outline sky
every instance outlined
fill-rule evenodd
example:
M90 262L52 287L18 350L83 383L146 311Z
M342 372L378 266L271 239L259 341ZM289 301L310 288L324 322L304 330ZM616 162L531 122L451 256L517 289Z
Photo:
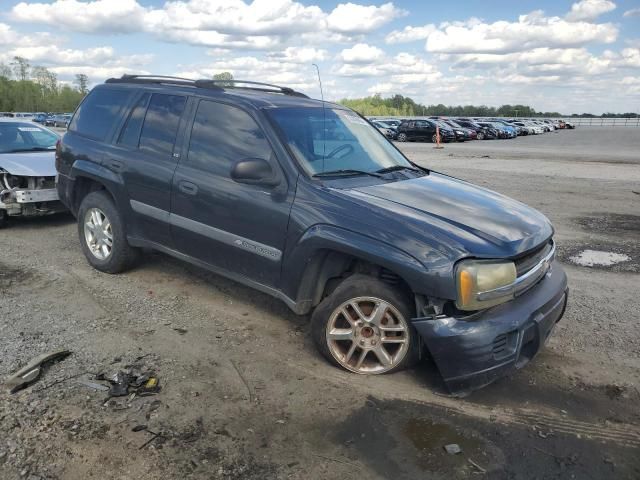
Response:
M8 64L16 55L56 72L60 81L72 82L76 73L88 74L92 85L125 73L174 75L192 78L207 78L227 70L239 79L267 82L290 86L318 99L320 94L314 63L318 64L327 101L378 94L385 97L400 93L424 104L477 105L527 104L539 111L558 111L564 113L640 112L640 0L580 0L576 2L556 0L461 0L457 1L403 0L377 2L369 0L349 2L310 0L0 0L0 62Z

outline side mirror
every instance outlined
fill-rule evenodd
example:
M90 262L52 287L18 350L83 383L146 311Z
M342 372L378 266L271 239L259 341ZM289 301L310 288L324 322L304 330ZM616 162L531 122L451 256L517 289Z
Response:
M281 183L276 174L267 160L256 158L250 158L238 161L232 168L231 173L231 178L237 182L241 183L257 185L275 186Z

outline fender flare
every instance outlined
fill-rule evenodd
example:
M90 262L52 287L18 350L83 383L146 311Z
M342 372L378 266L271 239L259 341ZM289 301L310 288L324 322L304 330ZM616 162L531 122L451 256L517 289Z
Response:
M119 199L122 197L115 192L124 188L124 182L121 176L108 169L100 164L84 160L76 160L73 164L68 176L74 183L81 178L87 178L103 185L112 197L118 209L126 208L126 205L122 205ZM71 195L71 199L72 205L75 205L75 190Z
M394 246L371 237L347 229L325 224L318 224L307 229L292 247L283 264L283 272L288 272L283 278L283 285L285 293L295 299L298 309L304 313L309 312L317 302L318 289L323 288L326 279L318 276L325 266L325 260L330 252L334 252L382 266L399 276L407 283L415 294L424 290L425 266L413 256ZM333 265L333 269L339 270L341 265Z

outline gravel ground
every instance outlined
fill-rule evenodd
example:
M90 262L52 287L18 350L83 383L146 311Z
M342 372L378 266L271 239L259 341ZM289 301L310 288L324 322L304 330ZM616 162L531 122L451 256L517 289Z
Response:
M134 271L116 277L100 273L87 266L79 248L74 220L68 215L14 222L0 234L0 377L5 377L41 353L60 348L70 348L72 355L47 367L34 385L13 395L0 390L0 479L149 479L186 478L243 479L478 478L517 479L540 478L640 478L640 386L639 270L640 132L633 128L586 128L512 140L447 144L443 150L434 150L431 144L397 144L413 161L513 196L543 211L555 224L560 255L569 276L571 295L567 312L544 351L527 368L461 400L446 396L433 366L427 362L410 371L382 377L358 377L330 367L315 350L310 339L307 318L294 316L283 304L267 296L165 256L149 253ZM82 386L77 380L129 370L155 372L163 389L157 395L121 397L107 401L105 393ZM570 259L586 249L623 254L630 260L605 267L576 266ZM463 453L449 456L442 447L455 442Z

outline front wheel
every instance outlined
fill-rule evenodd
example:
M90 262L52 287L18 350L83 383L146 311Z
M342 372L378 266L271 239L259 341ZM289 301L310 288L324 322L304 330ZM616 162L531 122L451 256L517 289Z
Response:
M131 267L139 255L139 251L128 244L122 219L109 195L104 191L97 191L89 194L82 200L78 214L78 233L83 252L89 263L98 270L108 273L119 273Z
M407 140L407 135L404 133L400 133L399 135L398 133L397 140L400 142L406 142Z
M365 275L356 274L346 279L327 297L318 306L312 316L312 335L318 349L331 363L358 374L379 374L395 372L412 365L418 360L420 343L416 332L410 324L414 312L410 299L402 291L375 278Z
M484 137L484 133L482 132L478 132L477 134L477 138L478 140L482 140L486 137Z

